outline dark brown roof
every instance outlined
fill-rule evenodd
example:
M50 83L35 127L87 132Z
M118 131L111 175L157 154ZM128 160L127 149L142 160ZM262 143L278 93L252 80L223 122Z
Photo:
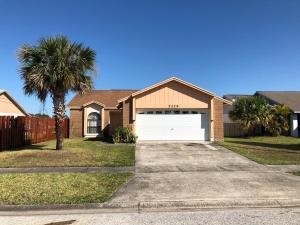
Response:
M227 94L222 97L225 99L233 102L240 98L253 96L254 95L240 94Z
M272 104L284 104L288 106L292 111L296 112L300 112L300 91L257 91L255 95L259 95L266 98Z
M71 108L76 107L82 107L83 105L93 101L95 101L105 105L105 107L113 107L115 108L118 103L118 99L119 100L128 96L137 91L138 90L94 90L82 96L79 94L73 97L73 99L68 103L67 107Z

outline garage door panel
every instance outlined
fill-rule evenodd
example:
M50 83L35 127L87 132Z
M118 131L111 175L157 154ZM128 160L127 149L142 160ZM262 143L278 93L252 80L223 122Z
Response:
M138 140L208 140L208 118L206 114L190 114L186 115L180 114L174 115L140 114L136 114L136 133L138 137Z

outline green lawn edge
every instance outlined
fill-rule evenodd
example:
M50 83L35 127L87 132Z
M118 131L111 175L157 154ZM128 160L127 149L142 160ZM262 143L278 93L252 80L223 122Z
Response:
M282 136L277 137L259 137L237 138L225 138L223 142L217 142L215 143L226 148L247 158L261 164L270 165L296 165L300 164L300 139L298 138Z
M40 205L63 204L76 204L101 203L106 201L127 182L134 175L131 173L11 173L7 174L0 174L0 205Z

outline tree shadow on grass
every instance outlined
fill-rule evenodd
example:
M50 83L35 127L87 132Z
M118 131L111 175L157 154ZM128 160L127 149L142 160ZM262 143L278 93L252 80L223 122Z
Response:
M110 137L97 137L95 138L90 138L84 139L84 141L91 142L102 142L110 144L113 144L114 143L112 138Z
M256 142L247 142L235 140L231 140L231 141L227 143L231 143L244 145L248 145L251 146L260 147L271 148L275 150L277 149L280 150L287 150L300 151L300 144L282 144L274 143Z
M48 146L47 148L47 145L43 144L29 144L19 147L8 149L7 149L0 151L1 152L13 152L17 151L32 150L51 150L55 151L55 148L51 148Z

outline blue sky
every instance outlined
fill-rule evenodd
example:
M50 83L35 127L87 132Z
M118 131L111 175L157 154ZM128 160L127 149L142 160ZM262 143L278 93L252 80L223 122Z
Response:
M187 81L220 95L231 93L252 93L258 90L300 90L300 1L296 0L282 1L272 0L244 1L238 0L234 1L226 0L214 1L206 0L125 0L96 1L88 0L14 1L0 0L0 89L6 89L31 113L40 112L43 108L36 98L25 96L22 89L22 84L18 72L19 63L16 58L16 52L23 43L35 44L40 37L61 34L67 35L71 40L81 42L97 51L97 61L98 75L95 81L95 89L141 89L174 75ZM48 100L45 108L47 113L52 113L52 102ZM70 94L67 99L68 102L74 94Z

